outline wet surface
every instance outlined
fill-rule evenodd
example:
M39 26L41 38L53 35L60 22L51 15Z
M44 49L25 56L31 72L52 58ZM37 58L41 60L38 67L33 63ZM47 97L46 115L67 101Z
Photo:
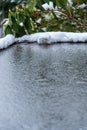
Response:
M4 37L3 36L3 30L4 29L0 28L0 38Z
M47 46L41 46L35 45L22 44L18 45L14 45L6 50L0 52L0 130L87 130L87 46L86 44L82 45L83 44L75 45L66 44Z

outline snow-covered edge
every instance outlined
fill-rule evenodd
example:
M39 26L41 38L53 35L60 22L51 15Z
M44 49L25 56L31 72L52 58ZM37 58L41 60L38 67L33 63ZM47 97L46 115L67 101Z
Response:
M41 33L37 33L29 35L26 35L22 37L16 38L11 34L8 35L3 38L0 39L0 49L2 49L6 48L11 45L15 43L15 42L18 43L24 42L33 43L42 44L46 44L61 43L65 43L63 42L67 43L71 43L70 42L74 43L81 42L79 43L83 42L81 43L87 42L87 32L81 33L65 32L45 32Z
M4 49L13 44L14 44L15 38L16 37L11 34L9 34L3 38L0 39L0 49Z
M67 42L75 42L73 43L78 42L87 42L87 33L86 32L84 33L80 33L66 32L46 32L44 33L39 33L28 35L22 36L24 37L17 38L16 37L15 42L21 42L25 41L30 42L35 42L39 44L48 44L57 43L64 42L62 43Z

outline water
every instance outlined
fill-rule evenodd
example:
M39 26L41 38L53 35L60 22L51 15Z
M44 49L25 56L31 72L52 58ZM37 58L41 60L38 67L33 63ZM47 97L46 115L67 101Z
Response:
M3 30L0 26L0 38L2 38L4 34L3 35Z
M31 45L25 44L21 44L19 45L15 45L6 50L0 52L0 130L87 130L87 45L85 44L74 45L66 44L47 46L40 46L32 44Z

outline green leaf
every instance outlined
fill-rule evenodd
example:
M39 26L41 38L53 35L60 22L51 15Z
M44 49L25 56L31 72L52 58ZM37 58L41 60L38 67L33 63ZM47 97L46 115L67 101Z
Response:
M36 10L36 8L35 8L37 4L37 0L28 0L28 4L27 4L30 12L32 12Z
M15 32L18 32L20 27L19 24L18 25L16 21L14 21L12 27Z
M24 17L22 13L18 12L17 15L17 20L20 24L20 22L24 22Z
M32 27L31 22L29 17L26 17L25 22L24 20L25 29L26 29L28 34L31 34L32 32Z
M15 31L15 36L18 37L20 37L26 34L24 27L19 27L18 31L16 33Z
M43 11L44 9L42 6L43 1L39 0L37 0L37 2L36 7L41 10Z
M9 34L13 34L11 27L9 25L7 26L6 27L4 33L5 31L5 35Z
M49 4L50 0L42 0L46 3Z
M61 7L65 9L66 9L68 1L69 0L56 0L56 3L58 7L60 6Z

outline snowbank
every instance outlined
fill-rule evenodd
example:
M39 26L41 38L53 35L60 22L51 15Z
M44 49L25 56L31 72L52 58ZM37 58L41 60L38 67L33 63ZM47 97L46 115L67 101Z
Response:
M35 42L39 44L45 44L43 43L48 44L57 43L64 42L62 43L66 42L70 43L68 42L75 42L73 43L78 42L87 42L87 33L80 33L66 32L46 32L44 33L39 33L28 35L26 35L20 38L17 38L16 37L15 42L26 42L24 41L29 42Z
M37 33L29 35L26 35L22 37L16 38L12 35L10 34L5 37L1 39L0 40L0 49L2 49L6 48L11 45L15 43L16 42L20 42L18 43L24 42L33 43L42 44L46 44L61 43L71 43L69 42L76 43L78 42L82 43L87 42L87 35L86 31L85 33L81 33L65 32L45 32L43 33Z
M0 49L2 49L6 48L14 43L15 39L16 38L12 35L10 34L6 36L5 37L0 39Z

